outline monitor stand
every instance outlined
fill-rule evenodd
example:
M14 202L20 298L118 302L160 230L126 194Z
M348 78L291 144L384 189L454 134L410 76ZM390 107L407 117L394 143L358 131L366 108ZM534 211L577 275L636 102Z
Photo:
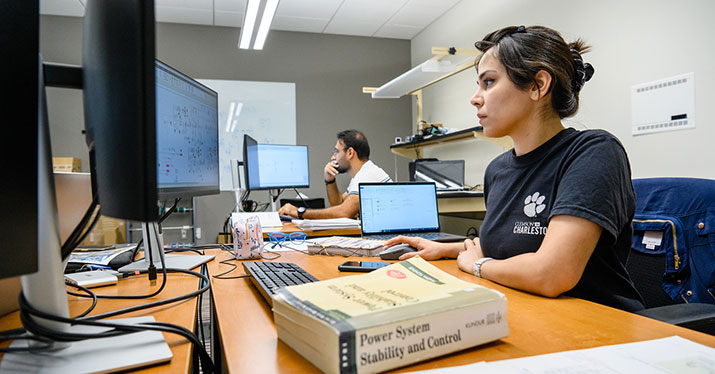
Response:
M63 271L65 266L62 261L57 208L51 160L51 150L42 62L40 56L39 61L38 111L37 198L38 228L37 233L38 269L36 273L21 276L22 290L29 304L42 312L65 318L69 318L69 310ZM171 352L161 333L157 331L148 331L107 338L93 339L70 343L64 342L55 342L53 351L38 350L37 352L5 353L0 364L0 372L47 373L106 372L129 369L124 363L131 363L133 368L171 360ZM84 326L78 326L29 316L42 326L56 331L69 332L83 331ZM91 367L47 367L43 365L57 365L75 360L82 361L87 358L86 352L91 352L93 358ZM15 340L11 346L28 346L39 347L44 344L23 340ZM132 347L139 347L144 353L138 356ZM158 356L154 356L158 348L163 353ZM53 359L44 358L54 353ZM78 353L84 351L85 355Z
M161 260L163 256L167 269L177 269L190 270L212 260L216 256L210 255L180 255L164 254L163 247L163 235L161 234L157 223L153 222L141 222L145 252L144 259L136 261L118 269L121 272L130 272L147 270L152 262L159 271L163 268ZM150 247L150 252L145 249Z
M89 339L70 343L59 349L46 351L11 353L5 353L0 364L0 373L45 373L49 374L66 373L79 373L112 372L129 370L170 361L173 355L161 332L157 331L144 331L109 338ZM154 318L150 316L121 319L112 319L111 323L124 324L132 324L156 322ZM107 329L93 326L72 326L71 331L77 333L97 333ZM28 341L16 340L11 344L11 348L27 347Z
M278 210L276 205L276 201L281 193L280 189L270 189L268 190L269 194L269 198L271 203L271 211L273 212L277 212Z

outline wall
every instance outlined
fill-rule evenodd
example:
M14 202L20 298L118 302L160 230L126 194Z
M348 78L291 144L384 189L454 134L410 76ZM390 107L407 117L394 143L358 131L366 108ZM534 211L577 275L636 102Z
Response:
M431 46L455 46L459 48L473 48L473 43L495 29L510 25L545 25L559 30L568 42L582 36L594 48L583 57L595 67L595 76L582 90L580 114L564 123L577 129L600 128L610 131L622 141L630 157L633 177L678 176L715 178L715 148L711 144L715 137L715 106L710 104L715 96L715 71L712 66L715 55L711 40L715 33L715 2L686 0L677 2L662 0L603 1L511 0L497 1L463 0L412 40L412 65L417 64L429 58ZM695 129L638 136L631 136L630 89L633 85L689 72L695 72L697 125ZM476 72L468 70L424 90L424 116L427 121L442 122L449 126L462 128L477 125L475 109L468 104L476 88ZM499 153L499 149L478 141L471 141L430 151L429 155L440 157L463 155L467 158L469 171L466 181L481 184L484 164Z
M407 161L393 156L388 149L394 138L411 132L410 97L394 100L373 100L361 91L363 86L378 86L410 68L410 41L331 35L272 31L263 51L246 51L236 48L240 29L232 28L159 23L157 27L157 58L195 78L288 82L296 82L297 143L309 145L311 180L311 188L300 191L312 197L325 197L322 168L328 162L336 140L336 133L344 129L355 128L362 130L370 142L373 160L394 177L397 167L399 179L406 179ZM47 91L54 155L81 157L83 170L88 171L86 148L81 130L83 122L81 92L52 88ZM46 61L81 64L82 23L80 18L41 16L41 51ZM233 194L227 192L217 196L196 198L196 225L203 228L200 243L212 243L234 204ZM258 191L250 197L267 203L267 193ZM339 179L339 188L346 188L349 177ZM295 192L287 191L281 197L295 197Z

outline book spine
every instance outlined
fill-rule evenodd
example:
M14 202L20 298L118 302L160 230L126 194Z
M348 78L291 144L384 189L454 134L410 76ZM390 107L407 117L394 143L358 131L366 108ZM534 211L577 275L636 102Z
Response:
M375 256L384 249L381 247L373 249L351 248L346 248L331 246L322 247L313 245L308 245L308 252L311 254L338 255L346 256L350 256L367 257Z
M352 330L340 325L339 342L339 373L370 373L388 370L496 340L508 336L508 328L505 297L493 301L471 305L458 309L398 321L374 327Z

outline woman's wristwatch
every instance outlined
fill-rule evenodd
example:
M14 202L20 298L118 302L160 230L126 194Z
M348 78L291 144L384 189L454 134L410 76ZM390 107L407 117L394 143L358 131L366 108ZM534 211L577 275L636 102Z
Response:
M481 273L481 265L487 261L494 259L490 257L482 257L475 262L473 268L473 273L476 277L481 278L482 278Z

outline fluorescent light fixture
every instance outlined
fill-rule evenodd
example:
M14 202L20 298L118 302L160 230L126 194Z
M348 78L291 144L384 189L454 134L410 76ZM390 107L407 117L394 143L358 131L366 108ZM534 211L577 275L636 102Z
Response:
M239 45L239 49L249 49L258 13L260 2L259 0L249 0L247 4L246 11L244 17L244 21L241 29Z
M242 26L238 45L240 49L247 49L251 48L251 42L253 41L252 49L262 50L264 45L279 2L279 0L248 0L244 17L244 21ZM260 17L260 23L254 40L254 34L256 22Z
M262 50L266 40L273 19L279 2L279 0L268 0L268 1L264 9L263 15L261 21L253 48L257 50Z

